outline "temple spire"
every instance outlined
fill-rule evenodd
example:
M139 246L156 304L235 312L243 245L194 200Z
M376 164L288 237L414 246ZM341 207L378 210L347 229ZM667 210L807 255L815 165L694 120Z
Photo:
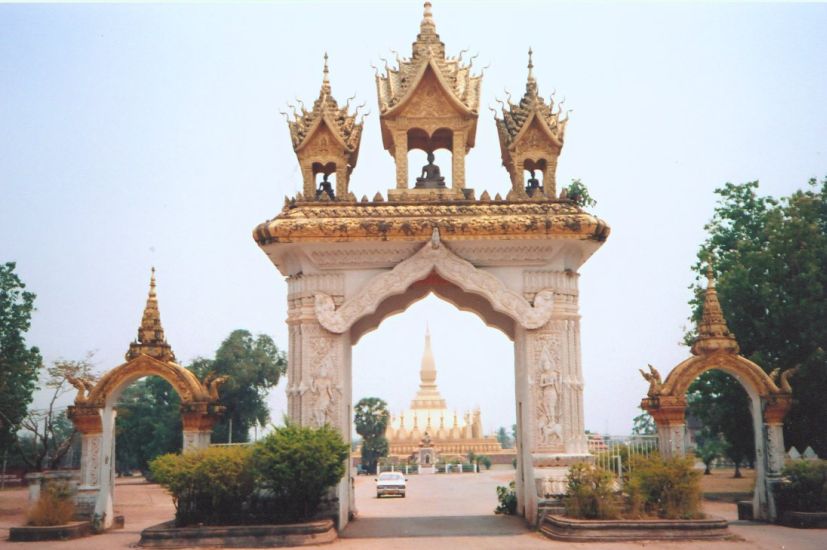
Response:
M328 56L328 52L324 52L323 81L321 91L321 95L329 95L331 92L331 87L329 79Z
M437 375L433 353L431 347L431 340L429 328L426 323L425 341L420 371L420 386L411 406L412 409L443 409L447 406L437 387L436 382Z
M707 265L706 275L708 281L705 293L701 320L698 325L698 335L692 346L691 351L694 355L710 354L720 350L730 353L739 353L739 347L735 338L729 330L719 301L715 284L712 263L711 259Z
M533 53L531 46L528 51L528 79L529 83L534 81L533 68L534 67L532 58L533 54Z
M137 339L131 343L125 357L128 362L143 354L147 355L164 362L175 362L175 357L170 345L167 343L161 323L156 291L155 269L153 265L151 271L150 286L146 303L138 333Z
M423 18L420 25L420 29L422 33L435 32L435 23L432 16L432 5L430 1L425 1L423 8Z

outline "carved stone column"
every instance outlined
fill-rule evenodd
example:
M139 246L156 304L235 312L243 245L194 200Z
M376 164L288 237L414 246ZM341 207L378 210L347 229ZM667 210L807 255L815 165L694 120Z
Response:
M558 155L552 155L547 161L546 167L543 174L543 183L545 194L550 198L554 198L557 196L556 175L556 171L558 160Z
M102 438L102 425L100 413L97 407L69 406L69 416L75 427L81 434L81 464L79 486L75 501L78 516L91 518L100 486L100 457Z
M458 191L465 187L465 158L467 150L466 147L466 130L453 131L452 160L452 175L451 188Z
M763 403L763 444L766 458L764 475L765 475L764 485L766 493L766 520L773 522L777 520L778 512L775 501L775 486L781 482L781 472L784 466L785 445L783 435L783 420L791 405L791 395L776 395L765 399ZM756 478L756 484L760 481Z
M679 398L644 399L644 407L652 416L656 424L659 441L659 450L663 458L685 456L685 412L686 404L685 399Z
M185 452L191 450L203 449L209 447L211 440L211 434L217 418L209 412L209 405L206 403L191 403L182 406L183 441L182 450Z
M105 529L111 527L114 521L114 510L113 506L114 500L115 423L117 412L111 404L107 404L101 411L102 435L99 456L100 473L99 480L100 488L98 492L94 510L94 516L100 519L99 529Z
M408 148L407 146L408 140L406 131L394 132L394 155L396 167L396 175L397 189L408 189Z
M348 167L346 166L337 167L336 174L336 184L335 195L338 200L347 200L349 191L348 179L349 179Z
M312 166L310 162L301 163L301 169L303 180L303 193L305 200L312 200L314 197L316 188L315 181L315 177L313 173Z
M351 377L351 345L349 333L337 334L328 331L319 324L314 308L316 292L323 292L333 297L335 302L342 303L344 290L343 279L339 274L297 275L288 279L288 296L289 304L288 321L290 342L288 364L288 414L292 421L304 426L320 427L327 424L337 429L346 442L350 442L352 410ZM348 523L351 506L351 468L348 460L345 473L335 492L335 506L340 530Z
M580 360L579 325L576 297L556 294L554 316L542 327L536 330L516 329L515 345L518 415L518 426L521 442L520 456L522 467L518 473L525 518L533 525L537 519L537 510L542 500L565 493L568 469L571 464L590 460L584 428L582 396L583 383Z

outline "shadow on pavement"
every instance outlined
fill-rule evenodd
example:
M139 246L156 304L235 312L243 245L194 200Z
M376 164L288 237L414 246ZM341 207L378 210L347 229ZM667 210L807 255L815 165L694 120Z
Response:
M412 537L503 536L511 536L530 532L522 517L492 515L490 516L453 516L419 517L358 518L350 523L339 537L346 538L389 538Z

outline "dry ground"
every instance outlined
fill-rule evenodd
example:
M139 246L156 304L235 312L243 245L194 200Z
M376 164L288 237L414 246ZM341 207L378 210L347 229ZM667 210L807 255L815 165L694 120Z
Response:
M493 470L479 474L458 474L409 477L408 497L375 499L373 476L360 476L356 481L359 518L348 526L339 541L321 548L340 549L403 549L426 548L430 550L466 547L470 549L564 549L573 546L552 541L527 529L520 518L496 516L492 513L496 503L495 486L507 483L514 470ZM116 494L116 509L126 517L126 529L97 536L73 541L42 543L11 543L7 541L8 527L23 524L26 489L8 490L0 493L0 547L27 550L65 549L102 550L134 548L139 539L141 529L172 518L174 512L171 500L160 487L143 482L140 478L118 479ZM623 550L641 547L675 549L702 548L731 550L762 549L824 550L827 546L827 530L797 530L776 526L736 521L735 504L721 502L705 502L705 511L731 520L731 531L743 540L711 543L653 543L577 544L577 548ZM749 492L751 480L730 480L725 472L704 479L704 486L720 492Z

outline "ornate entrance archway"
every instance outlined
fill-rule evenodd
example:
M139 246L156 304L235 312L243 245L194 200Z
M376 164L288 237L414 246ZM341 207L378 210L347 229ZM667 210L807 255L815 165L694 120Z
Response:
M728 328L717 296L712 271L708 268L707 273L708 283L704 299L702 319L698 326L698 335L691 349L693 356L676 366L662 383L659 373L650 366L650 373L643 373L650 384L647 398L642 399L641 407L652 415L657 426L661 454L665 457L686 455L685 411L687 403L686 393L693 381L706 371L715 369L723 371L737 379L749 396L755 438L756 466L756 479L753 500L753 517L774 522L776 515L772 488L779 481L784 463L783 420L791 405L791 389L788 378L795 373L795 369L787 369L776 381L765 373L759 366L740 355L738 343Z
M153 267L149 294L136 341L132 342L126 355L126 362L104 374L96 383L86 380L72 378L68 380L79 390L73 405L69 407L68 416L82 435L80 484L77 499L79 511L97 519L103 528L111 526L114 519L115 429L116 405L121 394L130 384L145 376L157 376L168 382L180 396L183 427L183 451L209 446L212 428L223 410L218 403L218 389L224 378L210 378L201 383L194 374L176 363L174 354L164 335L158 308Z
M548 495L563 493L568 464L588 458L583 412L578 301L578 269L602 244L610 233L607 225L568 200L557 198L553 172L563 144L566 121L557 107L540 96L530 60L525 95L518 104L505 104L501 119L495 118L502 149L502 162L511 176L506 199L465 187L465 157L475 142L482 75L473 75L471 63L447 56L431 14L428 2L410 58L398 60L399 66L377 77L382 141L396 162L396 182L385 198L380 194L357 201L345 179L333 194L312 189L305 178L304 193L286 199L282 213L255 228L253 237L288 282L288 416L302 425L331 424L349 441L351 432L351 349L361 336L379 326L382 320L432 292L502 331L513 343L518 436L517 490L520 511L531 524L536 523L539 502ZM333 99L326 58L321 89L311 111L297 112L289 124L294 149L302 165L328 160L332 143L347 144L351 170L357 157L363 123ZM407 152L414 146L428 150L451 146L451 186L430 161L414 185L408 179ZM523 165L527 154L544 159L544 190L522 188ZM337 488L339 529L346 525L353 507L350 465Z

